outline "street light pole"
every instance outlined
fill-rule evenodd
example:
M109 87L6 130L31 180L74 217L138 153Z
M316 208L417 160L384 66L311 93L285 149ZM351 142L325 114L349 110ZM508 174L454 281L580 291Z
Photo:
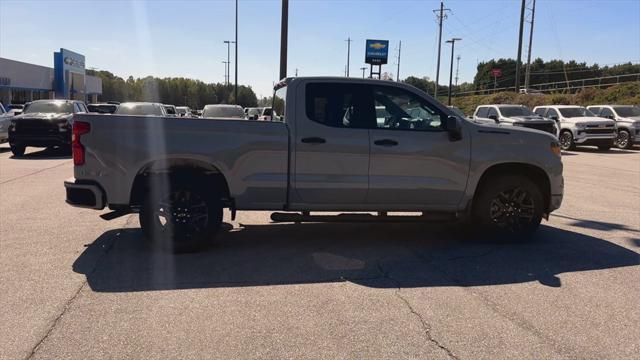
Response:
M451 39L446 41L447 43L451 43L452 48L451 49L451 54L450 75L449 84L448 95L448 106L451 106L452 88L453 69L454 53L455 42L463 39L459 38L453 38Z
M229 62L227 61L222 61L222 62L225 66L225 73L224 77L225 81L225 85L228 85L228 70Z
M226 85L229 85L230 81L230 44L235 44L235 41L224 41L223 43L227 45L227 54L228 52L227 60L227 64L228 68L226 78Z
M288 0L282 0L281 25L281 32L280 55L280 79L285 79L287 76L287 53L288 31Z
M238 0L236 0L235 5L235 70L235 92L234 90L235 103L237 106L238 102Z

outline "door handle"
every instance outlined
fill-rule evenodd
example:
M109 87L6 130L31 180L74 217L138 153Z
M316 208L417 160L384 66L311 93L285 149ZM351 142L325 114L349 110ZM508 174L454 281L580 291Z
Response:
M385 147L393 146L397 146L399 143L397 141L389 139L381 139L383 140L378 140L374 141L374 144L380 146L387 146Z
M321 144L326 143L326 140L324 138L316 137L309 137L305 138L302 138L301 141L302 143L317 144Z

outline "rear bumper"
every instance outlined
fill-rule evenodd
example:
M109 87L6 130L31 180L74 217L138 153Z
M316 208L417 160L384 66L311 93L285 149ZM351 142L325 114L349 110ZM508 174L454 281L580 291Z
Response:
M106 199L105 193L99 185L90 181L80 181L73 178L64 181L64 185L66 190L66 202L73 206L100 210L105 207Z

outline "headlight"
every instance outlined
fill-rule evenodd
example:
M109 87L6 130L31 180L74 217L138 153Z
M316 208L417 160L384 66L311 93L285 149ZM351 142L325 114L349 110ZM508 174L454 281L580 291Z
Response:
M582 130L586 128L586 124L582 123L576 123L576 128L580 129Z
M636 121L638 122L634 122L634 126L636 129L640 129L640 121Z

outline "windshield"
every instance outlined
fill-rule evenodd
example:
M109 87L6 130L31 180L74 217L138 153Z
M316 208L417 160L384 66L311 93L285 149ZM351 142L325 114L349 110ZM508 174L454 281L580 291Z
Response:
M272 114L272 109L270 108L265 108L263 112L263 116L271 116Z
M61 101L39 101L31 103L25 110L24 113L61 113L68 114L73 113L73 104L69 102Z
M203 117L212 117L233 118L244 118L244 112L241 107L229 106L205 106L203 113Z
M580 107L576 107L574 108L562 108L558 109L562 116L566 118L581 117L595 117L595 116L592 112L585 108Z
M253 116L260 115L261 111L261 109L259 108L249 108L247 112L248 117L249 116Z
M167 113L167 114L171 115L175 115L176 113L176 111L174 107L170 106L164 106L165 110Z
M507 107L499 107L500 113L501 111L502 116L507 117L528 116L535 116L535 114L527 108L526 107L518 106L511 106Z
M640 116L640 107L636 106L626 106L622 107L614 107L615 112L621 117L636 117Z
M161 108L152 104L121 104L118 108L114 114L121 115L149 115L162 116L163 114Z

